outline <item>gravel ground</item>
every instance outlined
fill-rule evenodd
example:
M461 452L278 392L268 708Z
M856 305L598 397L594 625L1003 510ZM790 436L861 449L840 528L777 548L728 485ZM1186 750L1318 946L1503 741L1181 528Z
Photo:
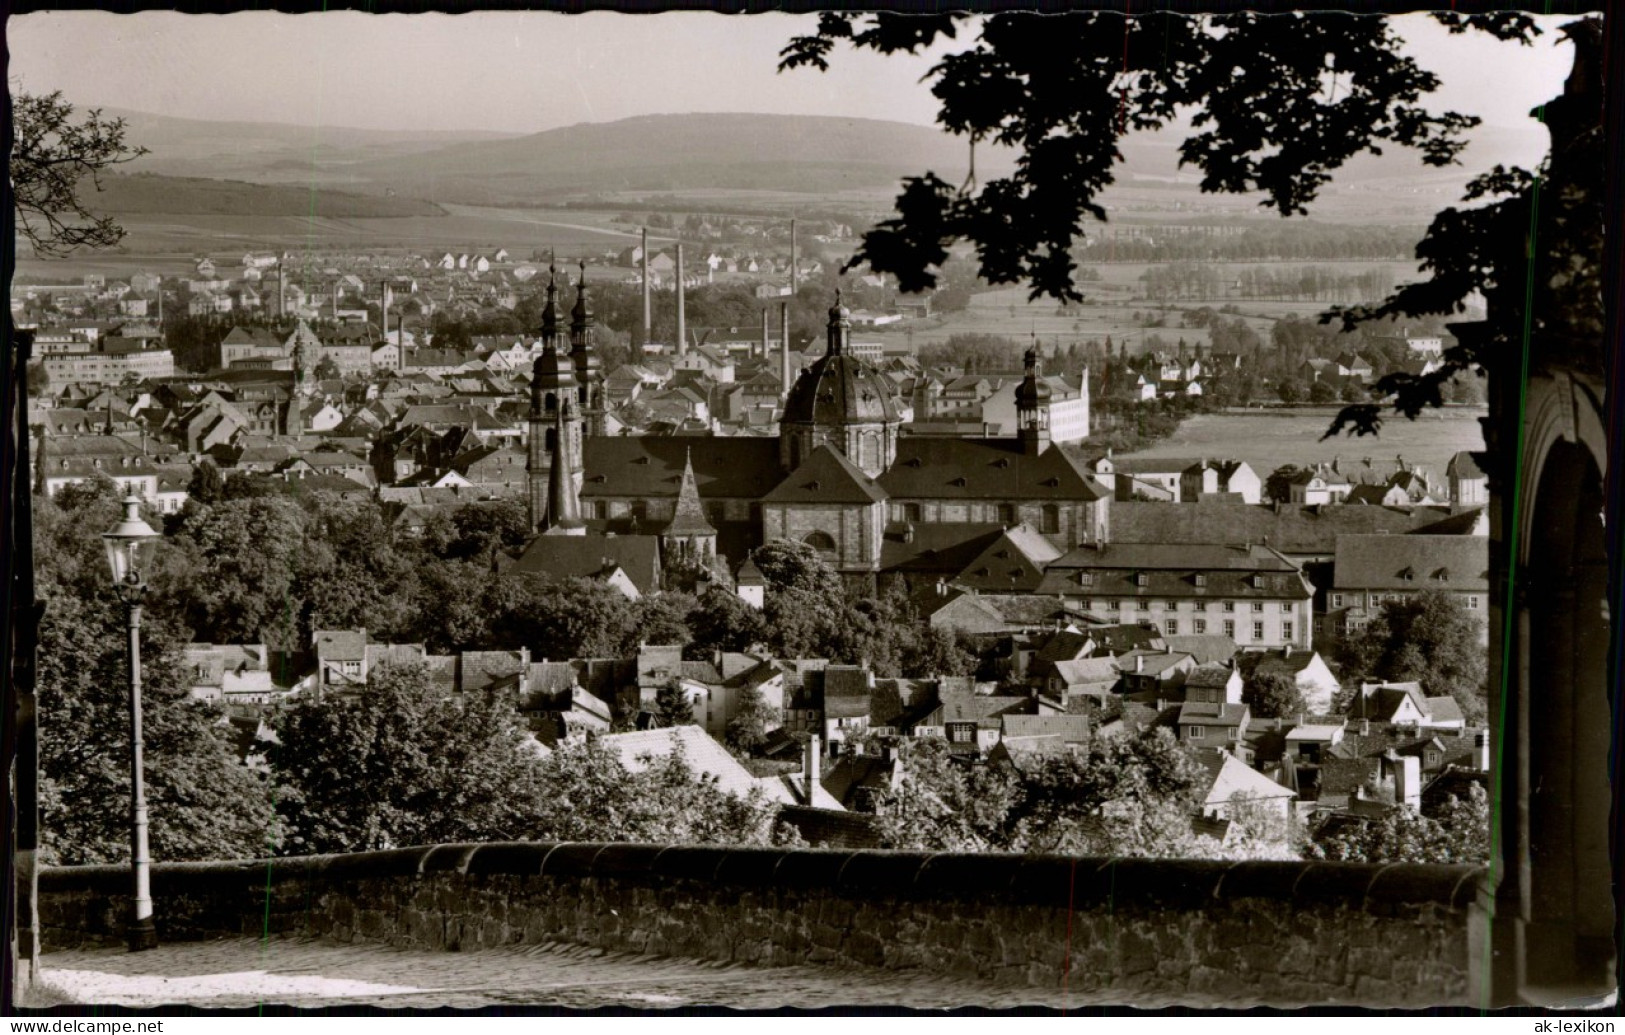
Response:
M671 1008L708 1007L752 1009L890 1006L917 1009L945 1009L968 1006L1073 1008L1109 1004L1110 1000L1047 989L1014 989L933 973L859 971L811 967L770 968L611 953L573 946L553 945L453 953L291 940L229 940L167 945L136 955L114 948L55 952L42 957L43 978L73 1003L146 1007L173 1004L228 1008L274 1005L314 1007L358 1004L406 1008L516 1006ZM1137 1002L1138 1007L1174 1004Z

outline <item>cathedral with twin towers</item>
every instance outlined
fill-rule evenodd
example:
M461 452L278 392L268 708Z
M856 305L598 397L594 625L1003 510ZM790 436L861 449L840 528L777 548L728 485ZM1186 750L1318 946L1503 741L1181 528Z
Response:
M786 386L777 436L607 435L603 362L594 349L594 315L583 267L565 339L556 274L550 270L540 328L542 352L534 362L528 423L528 515L537 541L557 536L577 537L569 552L612 557L632 538L654 540L666 565L682 559L738 569L756 546L782 539L806 543L845 577L862 578L893 572L916 578L952 577L954 567L990 540L1023 525L1061 552L1106 541L1110 488L1093 477L1083 457L1050 441L1050 396L1036 352L1028 351L1024 378L1016 390L1017 434L1004 437L913 437L904 433L904 412L891 379L850 351L851 314L837 294L828 314L825 352ZM556 556L563 543L543 551Z

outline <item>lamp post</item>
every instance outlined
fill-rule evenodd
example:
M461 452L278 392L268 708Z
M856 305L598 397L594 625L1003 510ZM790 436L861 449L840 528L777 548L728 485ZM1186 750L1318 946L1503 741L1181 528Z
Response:
M148 819L144 788L140 655L139 638L142 602L146 587L145 576L149 569L160 536L139 515L141 499L133 494L123 500L124 516L103 538L116 589L127 608L130 685L132 802L131 832L133 892L131 919L127 933L130 952L157 947L149 880Z

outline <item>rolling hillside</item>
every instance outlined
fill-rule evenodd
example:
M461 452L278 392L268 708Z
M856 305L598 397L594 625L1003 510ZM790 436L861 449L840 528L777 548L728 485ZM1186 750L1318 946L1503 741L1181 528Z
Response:
M900 177L931 170L952 181L966 176L968 152L966 144L929 127L859 118L738 114L645 115L610 123L576 125L516 139L455 145L437 151L352 166L347 172L407 194L472 203L533 199L583 191L677 191L693 189L777 190L816 193L891 187ZM984 150L978 153L979 175L1009 169L1009 162Z
M103 191L85 199L94 210L117 216L141 215L338 217L342 218L436 216L446 215L441 207L419 199L362 195L327 189L246 183L237 181L178 177L139 173L103 175Z

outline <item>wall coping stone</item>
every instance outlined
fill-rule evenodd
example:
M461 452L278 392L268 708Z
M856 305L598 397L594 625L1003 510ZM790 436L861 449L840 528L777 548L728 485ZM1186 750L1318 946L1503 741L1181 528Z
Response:
M879 850L789 849L589 842L569 843L496 842L446 844L353 853L265 859L153 864L154 892L253 882L268 886L304 881L328 882L448 873L459 874L622 878L658 883L671 878L730 885L836 889L860 896L876 892L899 897L970 899L1006 898L1030 903L1079 908L1108 903L1114 908L1199 908L1210 903L1254 898L1340 903L1368 912L1430 902L1457 911L1474 903L1482 866L1382 863L1232 861L906 852ZM130 878L127 864L42 868L38 879L43 892L124 892Z

